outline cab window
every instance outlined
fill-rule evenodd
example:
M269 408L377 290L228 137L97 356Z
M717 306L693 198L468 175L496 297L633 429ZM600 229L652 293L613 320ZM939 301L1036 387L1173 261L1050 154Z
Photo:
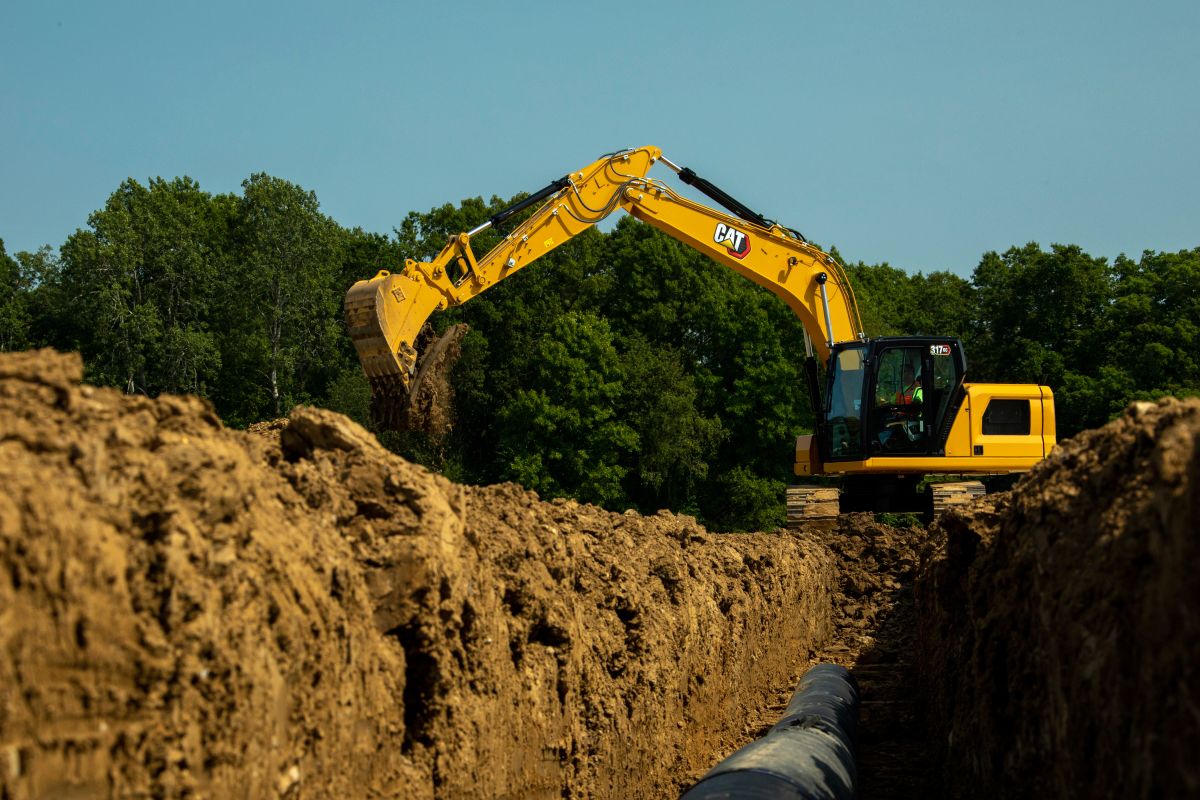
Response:
M875 395L877 407L893 405L908 405L922 402L924 393L921 384L922 371L921 348L915 347L891 348L883 352L879 360Z
M926 451L926 431L923 408L926 397L923 385L923 347L889 347L880 354L875 377L875 403L870 440L873 451L880 454L913 454Z
M827 450L833 458L859 457L862 453L861 440L861 423L864 370L864 349L860 347L849 347L838 352L833 360L833 368L829 386L827 423L824 430Z
M1029 435L1031 426L1030 401L1023 399L992 399L988 404L982 419L982 433L986 435Z

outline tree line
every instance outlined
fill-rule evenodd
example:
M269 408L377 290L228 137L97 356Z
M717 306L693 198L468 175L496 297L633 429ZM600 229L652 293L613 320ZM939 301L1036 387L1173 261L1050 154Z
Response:
M802 383L803 333L799 322L775 296L648 226L624 217L610 233L588 230L473 301L432 319L439 329L459 320L471 325L452 375L457 422L449 437L434 442L418 434L379 433L387 446L464 482L517 481L547 496L570 496L615 510L668 508L697 515L716 529L763 529L781 522L795 435L811 430L814 418ZM8 255L0 241L0 351L46 346L83 352L89 380L133 393L193 393L209 398L230 425L283 416L297 402L330 407L369 425L369 393L341 319L341 299L353 281L438 253L450 235L474 227L511 201L476 198L405 216L390 236L342 227L322 212L315 194L285 180L259 173L243 181L241 194L210 194L189 178L126 181L60 247ZM1105 422L1132 400L1200 393L1200 248L1105 260L1072 245L1030 245L984 254L969 279L944 271L911 274L885 264L845 263L870 335L952 335L964 339L970 380L1047 383L1056 393L1060 438ZM489 230L473 242L480 254L499 240Z

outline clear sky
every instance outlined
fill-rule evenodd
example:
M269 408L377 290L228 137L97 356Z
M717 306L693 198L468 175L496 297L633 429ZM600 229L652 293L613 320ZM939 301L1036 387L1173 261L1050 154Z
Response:
M754 208L857 260L969 274L983 252L1032 241L1076 243L1101 256L1200 247L1200 2L1052 2L672 2L608 3L286 2L43 2L8 0L0 8L0 234L9 252L59 244L127 177L191 175L209 192L237 191L247 175L263 170L316 191L325 211L344 225L388 233L406 213L474 196L530 191L614 148L652 143Z

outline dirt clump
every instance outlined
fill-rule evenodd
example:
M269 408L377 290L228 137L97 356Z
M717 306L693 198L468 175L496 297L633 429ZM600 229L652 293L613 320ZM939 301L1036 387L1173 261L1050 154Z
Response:
M251 424L246 427L246 432L264 438L273 444L278 445L282 431L288 426L289 422L288 418L284 417L272 420L257 422Z
M1195 577L1200 551L1200 400L1166 400L1136 404L1114 422L1066 441L1010 491L943 517L934 530L937 547L927 556L918 581L919 637L928 711L938 736L946 792L951 796L1080 796L1179 797L1200 793L1200 734L1195 701L1200 695L1200 584Z
M462 342L471 329L464 323L457 323L437 335L431 325L426 324L418 336L415 349L418 354L417 366L406 392L372 396L371 414L378 429L418 435L435 445L446 438L454 427L454 394L450 376L461 355Z
M77 796L645 797L668 795L730 748L752 710L829 636L834 571L828 551L810 538L789 534L713 535L687 516L615 514L569 501L544 502L517 486L462 487L386 452L365 430L333 412L298 407L286 423L252 433L224 429L208 403L189 397L132 397L80 384L79 357L43 352L0 356L0 628L0 797Z
M413 383L408 411L407 425L408 429L422 432L436 440L444 438L451 430L455 419L453 406L454 400L450 374L461 354L462 342L471 329L463 322L451 326L439 336L431 337L423 346Z

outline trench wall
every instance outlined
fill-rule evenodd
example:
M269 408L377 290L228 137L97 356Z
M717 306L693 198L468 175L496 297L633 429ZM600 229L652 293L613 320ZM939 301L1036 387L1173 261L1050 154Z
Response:
M942 519L932 532L936 547L926 555L917 581L918 633L925 706L948 797L1184 797L1200 793L1200 585L1200 400L1137 403L1113 423L1067 441L1009 492Z
M713 535L683 516L615 514L569 502L545 502L516 486L461 487L384 451L366 431L335 413L303 408L259 435L225 429L206 402L186 397L134 398L82 384L79 357L40 351L0 356L0 798L142 796L277 797L666 797L733 748L748 712L791 677L830 632L832 557L815 541L791 534Z

